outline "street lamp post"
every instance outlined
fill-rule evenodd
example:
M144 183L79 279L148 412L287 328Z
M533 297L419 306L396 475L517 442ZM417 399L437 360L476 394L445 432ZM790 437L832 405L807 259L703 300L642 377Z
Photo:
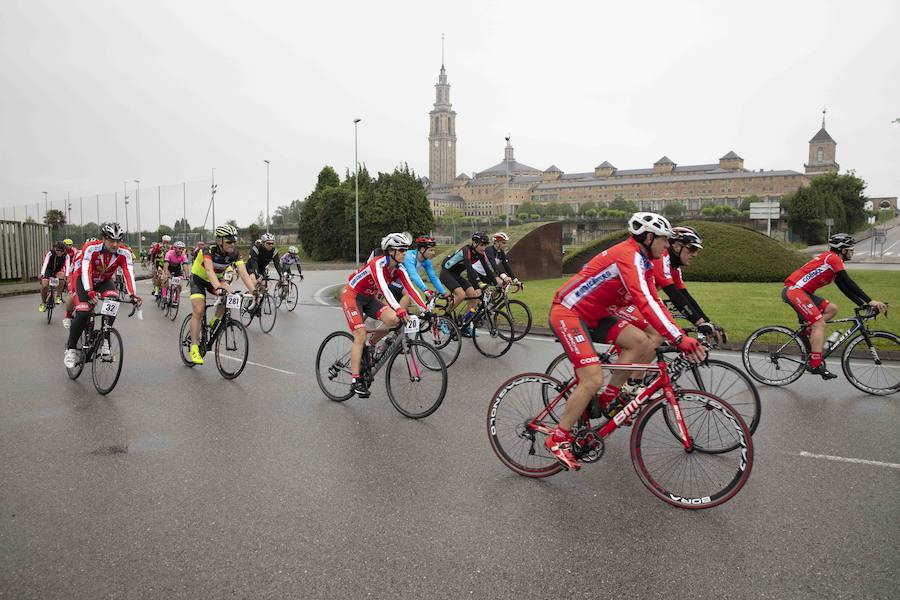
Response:
M128 213L129 197L127 193L127 182L123 182L123 197L125 213L125 225L126 243L127 243L129 231L128 217Z
M42 193L44 197L45 207L45 215L49 212L48 197L48 192L44 191ZM39 206L38 208L38 217L39 215ZM40 218L37 222L41 222Z
M266 214L266 233L269 233L269 224L270 220L269 213L269 169L270 161L266 159L263 160L266 164L266 178L267 182L266 197L266 207L267 205Z
M134 181L137 187L135 196L136 212L136 224L138 231L139 250L139 254L143 253L142 252L142 233L140 215L140 179L135 179Z
M358 152L358 123L362 120L356 117L353 122L354 124L354 152L355 174L355 255L357 267L360 265L359 230L359 175Z

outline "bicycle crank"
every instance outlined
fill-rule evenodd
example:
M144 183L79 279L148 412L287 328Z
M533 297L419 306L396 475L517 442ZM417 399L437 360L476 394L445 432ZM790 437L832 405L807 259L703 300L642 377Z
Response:
M598 461L603 455L605 450L605 444L597 431L590 428L573 428L574 442L574 455L580 460L584 462L591 463Z

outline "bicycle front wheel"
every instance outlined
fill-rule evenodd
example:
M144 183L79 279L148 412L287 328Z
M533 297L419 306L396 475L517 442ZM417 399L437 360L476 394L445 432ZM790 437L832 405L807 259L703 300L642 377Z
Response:
M875 395L889 395L900 391L900 337L892 333L883 331L872 331L868 334L872 345L864 344L865 338L860 334L849 342L841 357L842 369L852 385L864 392Z
M487 432L492 449L502 463L517 474L533 478L544 478L560 472L562 467L546 448L545 441L548 433L556 427L556 423L548 414L535 425L531 424L538 415L545 413L545 398L550 397L551 409L557 408L557 404L565 402L560 396L565 386L553 377L536 373L523 373L508 380L499 387L490 400L487 415Z
M482 314L473 319L472 338L475 346L479 352L488 357L495 358L502 356L511 348L514 336L514 330L511 319L503 312L491 312L486 314Z
M286 295L286 291L283 284L280 282L276 285L273 297L275 304L276 308L280 308L284 300Z
M514 341L519 341L529 334L532 327L532 315L528 306L522 301L515 299L507 300L504 310L510 318L513 324L514 330Z
M451 318L442 315L434 317L431 321L424 323L424 327L416 334L416 339L423 341L432 346L439 352L444 364L448 369L457 359L461 349L461 339L458 328Z
M259 312L259 321L261 329L264 333L269 333L274 327L277 316L277 306L271 294L265 293L260 301Z
M176 290L170 290L170 294L169 305L167 311L167 315L171 321L175 321L177 317L179 311L180 299L180 292Z
M724 361L709 358L705 363L692 365L684 372L677 382L680 387L705 391L725 401L741 415L751 434L755 433L759 423L761 412L761 405L758 391L752 381L741 369Z
M707 393L693 390L678 390L677 396L688 432L694 444L690 450L686 449L679 434L674 436L665 413L669 405L664 396L654 400L640 412L634 425L631 438L631 455L634 468L642 482L655 496L667 503L680 508L693 509L709 508L720 505L736 495L749 479L753 460L752 438L748 428L737 412L725 402ZM702 443L735 446L734 451L717 453L696 451ZM699 411L707 415L702 419L691 419L689 415Z
M181 327L179 335L179 354L183 363L189 367L194 367L195 363L189 358L190 347L192 343L191 336L190 326L192 318L192 314L188 314L185 318Z
M353 336L347 331L337 331L328 335L320 345L316 357L316 377L319 387L326 396L333 401L342 402L352 397L354 393L351 388L352 381L351 362L351 350L353 343Z
M447 386L447 368L437 350L427 343L416 340L407 340L405 350L402 346L389 358L386 368L386 387L389 399L396 410L406 417L415 419L427 417L438 409L445 397Z
M92 378L96 389L101 395L105 395L112 391L116 385L121 373L123 361L123 345L121 337L117 330L113 328L109 328L108 332L102 332L103 339L108 341L109 351L105 355L102 351L103 340L98 343L92 365Z
M757 330L748 337L742 348L742 361L748 373L756 380L766 385L775 386L782 386L793 382L803 374L808 357L808 351L796 333L787 327L777 326L769 326Z
M230 380L239 376L245 368L249 352L249 340L244 326L238 321L228 318L226 322L222 323L214 346L217 369L223 377Z
M299 289L296 283L291 282L290 287L286 295L285 300L285 304L289 312L291 312L295 309L298 304L299 300Z

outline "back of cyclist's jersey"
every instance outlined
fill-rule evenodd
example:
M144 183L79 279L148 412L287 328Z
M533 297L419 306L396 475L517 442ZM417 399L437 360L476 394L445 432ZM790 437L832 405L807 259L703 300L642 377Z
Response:
M785 279L784 285L803 290L808 293L813 293L818 289L832 283L839 272L845 270L844 262L837 253L829 251L819 255L795 271Z

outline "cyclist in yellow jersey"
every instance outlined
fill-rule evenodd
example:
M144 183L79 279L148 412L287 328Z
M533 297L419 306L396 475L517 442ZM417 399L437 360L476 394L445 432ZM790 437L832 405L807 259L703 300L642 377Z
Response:
M235 292L227 282L218 280L228 267L234 267L249 291L255 288L256 278L248 273L236 245L237 229L231 225L222 225L215 229L216 240L215 244L210 244L197 253L191 268L191 292L190 296L193 310L191 324L191 343L189 358L196 364L203 364L197 341L200 336L200 329L204 312L207 292L216 295ZM209 320L211 325L224 314L225 304L220 304L213 319Z

